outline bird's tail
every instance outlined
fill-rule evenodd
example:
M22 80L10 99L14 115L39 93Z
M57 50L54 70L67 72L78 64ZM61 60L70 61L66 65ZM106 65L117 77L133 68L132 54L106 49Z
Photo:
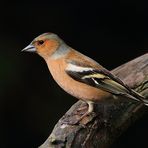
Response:
M148 106L148 99L147 99L143 96L137 92L133 90L131 90L129 96L127 96L135 100L143 102L144 105Z

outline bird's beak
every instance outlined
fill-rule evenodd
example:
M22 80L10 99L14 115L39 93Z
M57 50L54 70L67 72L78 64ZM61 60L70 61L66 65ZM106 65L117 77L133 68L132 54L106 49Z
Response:
M36 52L36 48L32 45L31 44L29 45L22 50L20 51L25 52Z

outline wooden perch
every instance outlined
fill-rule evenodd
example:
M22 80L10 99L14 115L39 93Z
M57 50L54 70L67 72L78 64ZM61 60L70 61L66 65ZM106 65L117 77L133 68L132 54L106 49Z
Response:
M126 98L120 97L114 101L110 102L106 102L103 104L97 104L95 108L96 112L94 116L90 116L86 117L81 121L79 125L67 125L65 122L78 120L82 114L87 110L87 104L81 101L79 101L72 106L69 110L58 122L55 126L51 134L44 144L39 147L42 148L84 148L106 148L110 146L129 126L145 112L148 108L142 104ZM120 78L120 79L132 88L143 95L148 100L148 53L125 64L120 66L111 72ZM84 110L79 110L79 108L84 106Z

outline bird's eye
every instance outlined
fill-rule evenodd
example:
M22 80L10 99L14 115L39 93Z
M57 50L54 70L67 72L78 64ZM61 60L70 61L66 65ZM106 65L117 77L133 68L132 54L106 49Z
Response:
M38 41L38 45L42 45L44 42L45 41L42 40Z

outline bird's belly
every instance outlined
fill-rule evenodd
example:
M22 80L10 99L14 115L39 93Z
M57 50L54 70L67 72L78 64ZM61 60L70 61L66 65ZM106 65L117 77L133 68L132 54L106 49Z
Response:
M91 86L81 82L75 80L66 74L60 76L63 76L59 78L54 75L53 77L60 87L64 89L66 92L79 99L86 101L90 101L97 102L103 100L104 100L110 96L111 96L111 94L107 92L97 88Z
M92 101L97 102L105 99L109 97L111 94L102 90L89 86L86 86L88 85L82 83L81 86L79 86L71 87L72 83L68 86L70 87L68 88L64 86L63 87L64 90L73 96L79 99L85 100L88 101Z

